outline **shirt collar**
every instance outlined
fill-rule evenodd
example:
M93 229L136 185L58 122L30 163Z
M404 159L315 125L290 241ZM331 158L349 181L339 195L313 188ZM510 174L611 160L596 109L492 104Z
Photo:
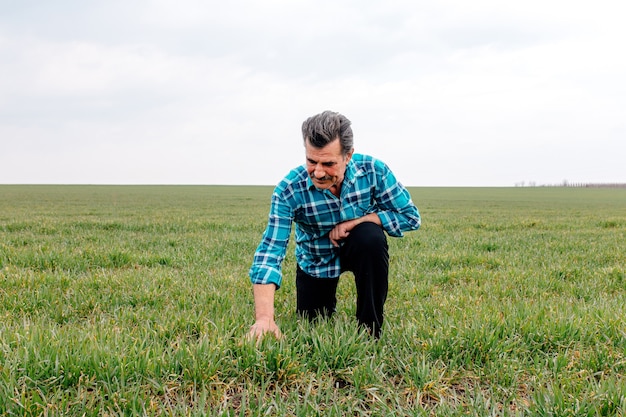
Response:
M346 167L346 171L344 176L344 180L342 186L343 188L343 185L349 185L353 184L356 180L356 177L360 175L360 171L357 167L352 157Z

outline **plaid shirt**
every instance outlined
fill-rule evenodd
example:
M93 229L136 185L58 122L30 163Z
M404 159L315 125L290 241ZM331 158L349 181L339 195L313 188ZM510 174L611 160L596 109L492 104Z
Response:
M389 236L402 237L404 231L419 229L421 222L420 215L407 190L395 177L388 167L381 161L369 156L354 154L347 166L341 188L341 197L337 198L328 190L320 190L315 187L304 166L292 170L276 187L272 195L268 224L261 241L254 255L253 263L249 273L252 283L257 284L273 283L280 287L282 280L281 264L285 256L291 232L292 223L295 223L296 259L298 264L307 274L320 278L337 278L341 273L339 249L330 242L329 232L339 223L361 217L371 213L377 213L384 229Z

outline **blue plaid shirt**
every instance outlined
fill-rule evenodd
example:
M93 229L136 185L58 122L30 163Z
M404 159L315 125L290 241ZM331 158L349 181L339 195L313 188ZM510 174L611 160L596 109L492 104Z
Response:
M341 273L339 258L339 249L330 242L329 233L337 224L373 213L377 213L384 229L390 236L399 237L403 236L403 231L415 230L420 227L421 221L417 207L413 204L409 193L395 177L389 168L381 161L369 156L354 154L347 166L341 188L341 197L337 198L328 190L320 190L315 187L304 166L293 169L276 187L272 195L268 224L261 241L254 255L253 263L249 273L252 283L257 284L273 283L280 287L282 280L281 264L285 256L291 232L292 223L295 223L296 259L299 266L309 275L320 278L337 278Z

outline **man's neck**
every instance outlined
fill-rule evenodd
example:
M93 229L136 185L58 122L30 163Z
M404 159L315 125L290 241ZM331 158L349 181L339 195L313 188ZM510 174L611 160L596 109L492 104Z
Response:
M339 181L331 186L330 189L331 193L337 197L340 197L342 181Z

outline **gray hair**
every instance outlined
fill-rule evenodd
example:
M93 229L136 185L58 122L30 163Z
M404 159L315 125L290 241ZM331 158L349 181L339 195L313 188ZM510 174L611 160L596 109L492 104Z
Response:
M316 148L321 148L339 138L343 155L348 154L353 148L353 133L351 127L351 122L346 117L339 113L330 111L324 111L324 112L311 117L304 121L302 125L302 131L304 143L308 140L310 144Z

